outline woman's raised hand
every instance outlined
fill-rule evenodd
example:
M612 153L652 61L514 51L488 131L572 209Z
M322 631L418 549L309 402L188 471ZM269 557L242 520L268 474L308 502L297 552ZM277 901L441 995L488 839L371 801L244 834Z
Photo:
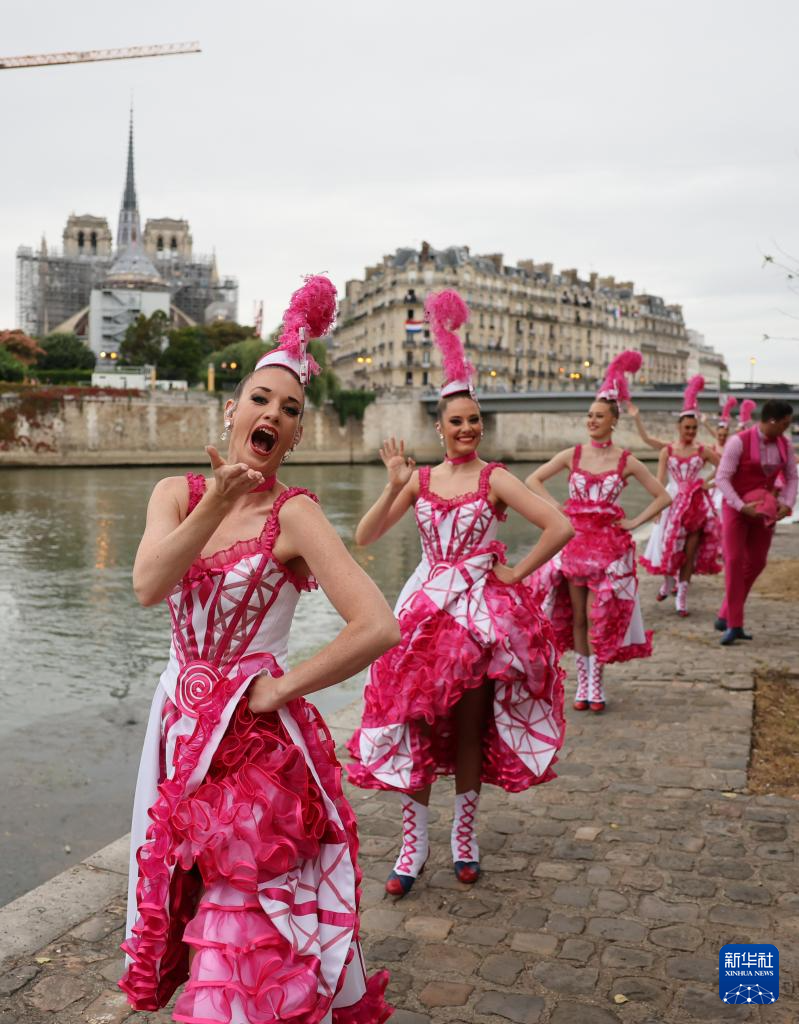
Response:
M215 487L217 496L227 502L232 502L248 493L264 481L263 473L252 469L245 463L227 464L214 446L208 445L205 449L209 457L214 474Z
M624 403L624 407L627 413L633 417L639 416L639 408L631 401L629 400Z
M397 443L396 438L392 437L385 440L379 451L380 456L388 472L390 484L402 488L408 483L415 468L415 463L413 459L405 455L404 439Z

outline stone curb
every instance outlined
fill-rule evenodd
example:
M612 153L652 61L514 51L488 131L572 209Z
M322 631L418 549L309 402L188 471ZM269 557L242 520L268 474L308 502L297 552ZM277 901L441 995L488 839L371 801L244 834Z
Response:
M78 863L0 909L0 974L7 970L13 961L32 954L87 919L101 912L112 900L124 898L127 894L130 835L126 834ZM330 715L327 721L337 746L343 743L359 723L360 696L352 702Z

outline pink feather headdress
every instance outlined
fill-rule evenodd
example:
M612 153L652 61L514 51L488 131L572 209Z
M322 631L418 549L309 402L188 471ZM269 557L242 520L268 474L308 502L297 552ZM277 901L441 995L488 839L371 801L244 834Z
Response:
M705 379L701 374L697 374L690 379L684 391L683 407L680 413L680 417L689 416L696 416L698 412L698 397L705 385Z
M474 367L466 358L462 342L455 331L468 321L469 315L468 307L456 290L445 290L438 293L431 293L427 298L425 304L425 317L429 321L435 342L442 354L445 383L440 392L442 398L461 392L467 392L474 397L475 391L473 383Z
M751 399L745 399L740 403L739 418L739 428L750 425L756 406L756 402Z
M718 422L718 426L728 427L730 419L733 409L737 406L738 402L737 398L733 396L728 396L722 409Z
M596 397L618 402L629 401L631 395L629 385L626 378L627 373L635 374L642 366L642 358L640 352L633 350L626 350L613 359L608 367L602 384Z
M307 344L310 339L322 337L329 331L335 319L337 291L331 281L322 275L313 275L306 278L303 286L294 292L283 318L283 329L279 337L277 346L261 358L256 365L255 370L268 366L279 366L291 370L305 387L311 376L320 372L320 367L307 351Z

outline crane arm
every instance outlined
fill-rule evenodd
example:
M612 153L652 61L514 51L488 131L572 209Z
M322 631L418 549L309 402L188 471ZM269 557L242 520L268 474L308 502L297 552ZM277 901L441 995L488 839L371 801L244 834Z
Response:
M68 51L57 53L11 57L0 57L0 70L18 68L140 58L202 52L198 41L185 43L162 44L111 49L78 51Z

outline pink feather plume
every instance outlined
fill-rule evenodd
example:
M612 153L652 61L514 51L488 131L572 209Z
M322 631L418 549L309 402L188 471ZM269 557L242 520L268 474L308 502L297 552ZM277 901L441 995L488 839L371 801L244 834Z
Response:
M599 394L609 391L615 391L619 402L629 401L631 396L629 385L626 377L626 373L635 374L642 366L642 357L639 351L632 350L626 350L613 359L607 369Z
M738 402L737 398L733 396L728 396L723 406L720 418L721 421L729 421L733 409L737 406Z
M425 304L425 316L430 323L435 341L442 354L444 374L446 382L458 380L469 381L474 373L474 367L466 358L461 339L454 332L467 322L469 317L468 307L456 290L445 290L438 293L431 293L427 298Z
M283 318L283 329L279 337L277 347L284 350L293 358L301 359L300 331L305 327L306 333L306 341L326 335L335 320L337 292L331 281L322 275L314 275L306 277L304 285L294 292ZM310 374L319 374L320 368L309 352L307 357Z
M750 399L744 399L741 403L739 413L739 425L742 425L750 423L752 419L752 415L756 407L756 402Z
M697 374L690 379L684 391L683 411L696 411L698 408L698 397L705 385L705 379L701 374Z

